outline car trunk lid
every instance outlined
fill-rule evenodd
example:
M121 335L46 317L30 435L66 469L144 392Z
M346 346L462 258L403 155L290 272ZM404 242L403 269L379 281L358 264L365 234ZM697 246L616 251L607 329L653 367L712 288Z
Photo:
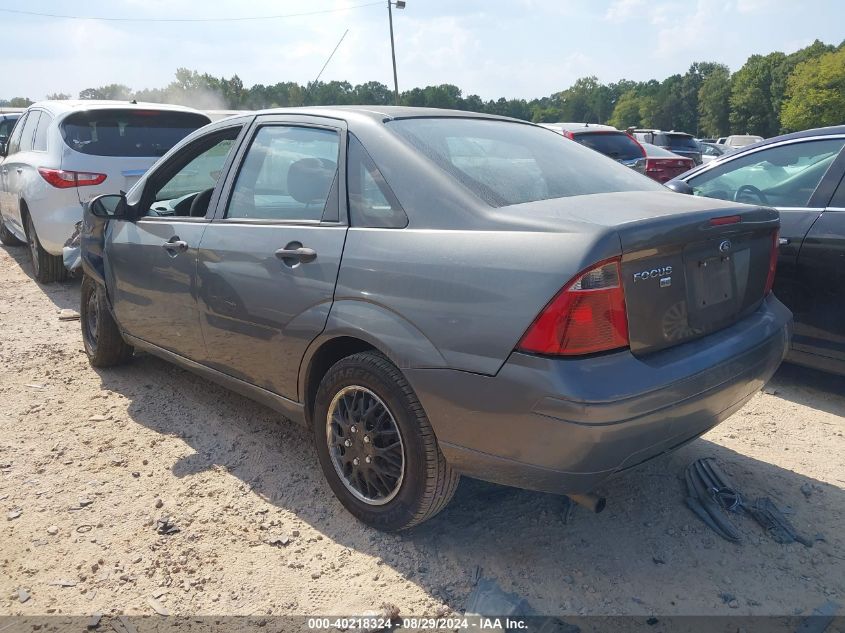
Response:
M668 193L631 192L585 196L575 217L611 228L618 234L621 247L621 273L625 297L631 352L641 356L697 338L728 326L756 310L765 295L774 232L779 228L779 214L773 209Z

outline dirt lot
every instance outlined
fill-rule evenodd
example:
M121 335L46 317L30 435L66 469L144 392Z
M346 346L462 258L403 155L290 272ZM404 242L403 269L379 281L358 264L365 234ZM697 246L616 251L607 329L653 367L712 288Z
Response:
M447 511L408 534L387 535L365 528L344 511L325 485L306 432L269 410L155 358L142 354L126 367L96 372L85 360L77 321L58 321L60 308L78 308L79 281L41 288L33 280L25 248L0 250L0 614L153 614L150 596L173 614L358 614L390 601L405 614L421 615L463 609L477 573L496 580L544 614L803 614L828 601L845 603L845 380L788 366L742 411L703 438L606 486L607 510L598 516L577 508L566 523L562 498L464 480ZM691 460L714 455L745 496L769 495L788 510L795 527L816 541L812 547L777 544L749 518L736 519L745 539L740 546L718 538L685 507L680 475ZM167 515L181 531L170 535L157 534L156 521Z

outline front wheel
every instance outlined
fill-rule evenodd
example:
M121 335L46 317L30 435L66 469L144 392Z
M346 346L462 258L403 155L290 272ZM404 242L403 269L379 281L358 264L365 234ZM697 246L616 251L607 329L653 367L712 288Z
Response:
M324 473L334 493L345 507L362 522L381 530L392 531L410 528L434 516L448 504L458 484L459 476L445 461L426 415L413 390L399 370L384 356L376 352L363 352L344 358L331 367L321 382L317 393L312 424L318 456Z
M123 340L118 327L109 310L103 287L86 275L83 279L81 286L80 318L83 340L86 353L92 366L97 367L109 367L125 363L132 357L134 349Z
M26 214L26 233L31 255L34 273L36 280L41 283L50 283L64 281L67 277L67 271L64 265L62 256L56 256L51 254L44 250L39 240L30 214Z

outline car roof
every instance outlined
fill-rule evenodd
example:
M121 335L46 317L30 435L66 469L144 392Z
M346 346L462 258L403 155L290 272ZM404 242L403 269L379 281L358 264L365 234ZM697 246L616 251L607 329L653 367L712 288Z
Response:
M249 114L258 115L276 114L283 115L290 114L320 116L347 120L354 119L367 118L377 121L381 121L412 118L471 118L509 121L532 125L528 121L501 116L470 111L420 107L375 105L371 106L361 105L354 106L315 106L265 109L252 112Z
M582 122L556 122L552 123L542 123L539 125L550 129L561 130L576 132L605 131L622 131L612 126L594 123Z
M179 105L143 102L137 102L113 100L46 100L33 103L29 108L37 108L45 110L54 115L59 115L71 112L100 109L127 109L168 111L204 114L198 110Z

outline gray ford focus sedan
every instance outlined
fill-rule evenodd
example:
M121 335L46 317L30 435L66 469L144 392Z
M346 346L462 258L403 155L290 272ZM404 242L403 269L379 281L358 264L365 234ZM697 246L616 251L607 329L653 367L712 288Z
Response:
M272 110L220 120L191 134L157 162L125 195L103 195L87 205L83 229L82 335L92 365L102 367L128 362L136 349L155 354L266 404L311 428L323 473L342 504L359 519L382 530L406 529L428 519L446 507L461 474L512 486L564 494L598 510L597 488L613 475L681 446L736 412L772 375L784 356L791 333L791 313L771 294L777 251L778 213L768 208L678 195L611 159L531 123L464 112L376 106Z

